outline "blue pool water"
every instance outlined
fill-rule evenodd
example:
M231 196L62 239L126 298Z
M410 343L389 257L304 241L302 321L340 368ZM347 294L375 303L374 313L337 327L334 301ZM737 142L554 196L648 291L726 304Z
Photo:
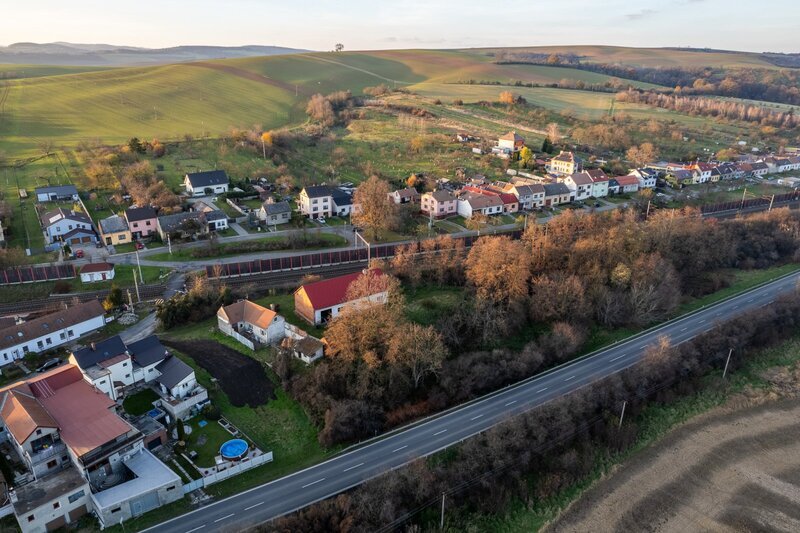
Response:
M198 426L201 428L204 428L208 423L207 421L203 420L202 420L198 422Z
M239 460L247 454L249 447L248 443L241 439L233 439L224 443L220 448L220 454L224 459Z
M154 408L147 413L149 417L155 418L159 417L161 414L161 410L156 408Z

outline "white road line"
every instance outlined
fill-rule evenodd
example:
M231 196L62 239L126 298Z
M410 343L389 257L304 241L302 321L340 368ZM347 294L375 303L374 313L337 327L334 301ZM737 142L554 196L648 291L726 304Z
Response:
M391 451L393 452L390 453L395 453L404 449L408 447L408 445L405 445L403 446Z
M192 533L199 530L204 528L205 526L206 525L202 525L198 527L197 527L186 532L187 533Z
M244 509L246 511L250 510L264 504L265 502L261 501L263 502L260 502Z
M703 323L706 322L706 319L703 319L699 321L699 323Z
M538 390L537 393L540 393L545 391L548 390L548 387L544 387L544 388Z
M234 516L235 514L236 513L232 513L228 515L218 519L214 521L214 523L218 523L219 522L227 519Z
M611 362L613 362L622 358L625 357L626 354L623 354L611 359Z
M569 377L564 380L566 382L571 380L575 378L575 375L573 375Z
M746 301L748 302L745 303L749 303L753 301L755 299L753 298L752 298Z
M365 463L364 464L363 462L356 465L350 467L344 470L344 472L347 472L354 469L364 465Z
M682 332L687 330L688 328L689 327L685 327L680 330Z
M509 406L515 403L517 403L517 400L512 400L514 401L511 401L505 404L505 406Z
M325 480L327 478L322 478L320 479L315 481L308 484L302 486L301 488L306 488L310 486L314 485L321 482Z
M440 431L433 434L435 436L445 433L447 430L448 429L444 429Z
M470 419L472 421L476 420L484 416L483 414L480 414Z

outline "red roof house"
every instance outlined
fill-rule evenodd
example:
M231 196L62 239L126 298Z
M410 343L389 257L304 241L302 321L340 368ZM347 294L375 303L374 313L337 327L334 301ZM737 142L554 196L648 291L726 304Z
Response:
M337 316L346 305L355 303L360 300L365 300L376 303L385 303L387 298L386 275L379 269L372 269L365 272L359 272L302 285L294 292L295 308L295 313L314 325L322 324ZM369 275L375 282L370 284L369 295L357 300L349 300L347 294L351 284L364 275Z

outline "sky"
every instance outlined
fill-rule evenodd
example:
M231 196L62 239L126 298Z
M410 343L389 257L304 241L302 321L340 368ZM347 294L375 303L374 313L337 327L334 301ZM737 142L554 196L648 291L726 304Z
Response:
M641 47L682 46L755 51L800 52L800 4L795 0L762 0L755 2L740 0L505 0L491 2L484 0L279 0L162 0L158 2L136 2L113 0L4 0L0 15L0 46L18 42L55 42L100 43L154 48L194 44L235 46L248 44L273 45L329 51L339 41L348 50L416 48L449 48L586 44L600 44Z

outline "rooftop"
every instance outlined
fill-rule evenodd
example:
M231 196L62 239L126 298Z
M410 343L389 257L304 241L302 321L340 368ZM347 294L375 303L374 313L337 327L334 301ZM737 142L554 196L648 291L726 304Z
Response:
M98 224L100 229L101 233L106 234L125 232L128 232L128 225L126 219L118 215L113 215L107 218L99 220Z
M169 389L175 386L194 373L192 368L177 357L172 355L160 363L156 368L162 374L156 380Z
M267 215L276 215L284 213L291 213L292 209L288 201L272 202L267 201L263 203L262 207Z
M312 305L313 309L325 309L347 302L347 292L351 284L361 276L363 276L363 271L306 284L300 287L296 292L304 291ZM381 269L370 269L369 274L377 278L384 275ZM383 291L376 291L376 293Z
M187 173L186 176L191 184L192 188L199 188L217 185L229 184L229 178L224 170L212 170L210 171L204 171L192 173Z
M141 367L146 367L156 363L165 359L169 354L168 350L165 348L156 335L151 335L143 339L127 345L130 354L134 362Z
M48 227L53 224L63 219L68 219L85 223L91 224L91 220L85 213L59 208L58 209L44 213L41 217L40 221L44 227Z
M94 494L94 499L101 508L106 509L120 504L138 496L145 494L172 483L177 486L181 484L181 478L147 450L143 449L122 464L130 471L134 478L111 488Z
M87 482L74 466L70 467L14 489L16 501L13 505L16 514L22 516L54 500L56 497L75 493L82 487L88 486Z
M78 194L77 188L73 185L53 185L55 186L38 187L34 190L36 194L55 194L59 196L72 196Z
M136 208L130 208L126 210L125 215L128 221L131 222L141 221L156 218L156 212L153 208L149 207L138 207Z
M263 329L268 328L278 315L276 312L254 303L248 300L241 300L233 304L223 307L218 311L218 315L225 319L232 324L237 324L243 322L257 326Z
M65 310L40 317L21 324L6 328L0 331L0 349L8 348L22 343L27 342L56 331L73 326L91 319L104 316L105 312L102 306L98 300L94 300L79 304Z
M119 335L118 335L96 343L92 343L88 346L73 352L76 361L79 367L84 370L106 360L110 359L127 352L127 347Z
M89 263L80 268L80 274L87 273L91 273L106 272L110 271L114 269L114 265L110 263L104 262L100 262L96 263Z
M307 197L312 198L318 198L332 196L334 188L330 186L326 185L319 185L317 186L309 186L304 188L305 193Z

